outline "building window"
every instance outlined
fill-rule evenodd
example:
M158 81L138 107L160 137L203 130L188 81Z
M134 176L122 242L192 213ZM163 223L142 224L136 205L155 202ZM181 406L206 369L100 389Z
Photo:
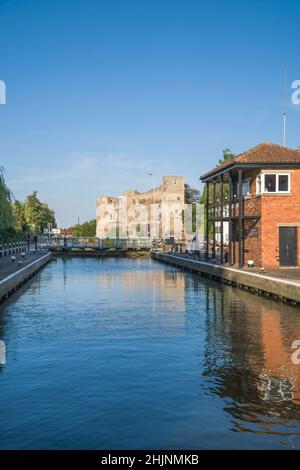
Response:
M278 191L281 192L288 192L289 190L289 175L278 175Z
M276 192L276 174L265 174L264 177L264 192Z
M261 176L260 174L257 178L257 194L261 194Z
M290 193L290 173L263 173L257 177L257 194L280 193Z
M244 180L242 184L242 196L245 197L250 195L250 183L249 179L245 180Z
M248 179L242 181L242 196L245 197L249 196L250 194L250 180ZM235 183L232 185L233 189L233 195L232 193L233 198L237 198L239 194L239 184L237 183Z

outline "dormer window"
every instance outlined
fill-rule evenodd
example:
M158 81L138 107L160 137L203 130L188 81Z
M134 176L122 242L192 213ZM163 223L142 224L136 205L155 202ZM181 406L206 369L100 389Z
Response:
M270 173L263 173L257 177L257 185L256 183L257 194L265 194L290 193L290 173L279 173L274 172Z

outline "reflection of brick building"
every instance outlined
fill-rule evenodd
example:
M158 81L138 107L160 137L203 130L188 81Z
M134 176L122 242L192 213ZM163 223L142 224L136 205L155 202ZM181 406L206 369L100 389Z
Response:
M182 212L184 209L184 177L180 176L164 176L160 186L145 192L139 192L136 190L129 190L123 193L120 198L105 196L97 198L97 210L96 214L97 224L96 235L101 238L111 237L109 238L133 238L145 237L158 238L165 238L172 236L176 239L181 238L183 229Z
M229 237L228 246L224 246L224 235L220 246L221 262L225 261L224 251L228 251L228 264L237 264L241 267L250 260L254 261L256 266L272 267L300 265L300 252L297 248L300 222L300 151L291 149L268 143L263 143L220 165L201 177L202 181L206 183L210 197L207 207L207 219L213 227L211 240L208 229L206 232L207 257L216 258L216 226L223 226L223 233L228 231Z
M225 409L232 414L237 431L241 432L241 426L245 431L249 430L253 433L253 417L257 418L255 427L263 433L277 434L278 430L273 421L268 423L268 417L274 418L300 420L300 366L293 363L292 354L296 351L292 347L294 340L300 338L300 319L297 310L294 306L273 301L267 298L257 296L241 290L221 287L216 290L216 285L206 280L207 309L206 316L207 331L204 373L216 381L212 388L213 392L225 399L227 403L232 403Z

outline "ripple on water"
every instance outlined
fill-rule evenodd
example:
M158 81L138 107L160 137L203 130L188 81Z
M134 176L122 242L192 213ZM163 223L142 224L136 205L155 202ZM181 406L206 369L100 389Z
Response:
M30 283L0 308L0 339L6 342L7 364L0 366L0 423L1 435L0 448L67 448L241 448L300 448L300 367L292 364L292 341L300 338L300 312L297 308L281 304L212 282L147 259L59 259L45 267Z

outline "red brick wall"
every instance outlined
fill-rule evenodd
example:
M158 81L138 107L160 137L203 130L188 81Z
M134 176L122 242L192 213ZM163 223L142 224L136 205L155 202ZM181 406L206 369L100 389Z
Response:
M261 266L262 262L261 237L261 224L260 219L250 219L244 221L244 232L245 236L244 241L244 263L247 264L248 260L253 260L256 266ZM261 198L256 197L256 177L259 171L253 171L253 170L243 174L243 179L249 179L250 183L250 195L244 198L244 215L260 215L261 211ZM233 260L235 259L235 264L238 265L238 252L239 250L237 241L232 243L232 252L236 254L234 258L233 254ZM257 236L253 236L253 229L257 230ZM234 213L238 216L238 207ZM237 220L235 224L238 224Z
M261 225L260 221L245 221L244 226L249 234L244 241L244 261L246 265L249 260L253 260L256 267L261 266L262 264L262 255L261 232ZM254 229L256 231L257 229L257 236L253 236L250 231Z
M255 266L261 266L262 262L262 254L261 231L261 220L259 219L244 220L244 228L247 234L244 240L244 261L247 265L247 260L254 260ZM243 178L250 180L250 195L244 199L244 215L260 215L261 211L261 198L256 197L256 179L258 172L256 171L246 172ZM257 236L252 232L257 231Z
M290 225L295 224L300 224L300 169L295 169L291 171L291 194L287 195L264 195L260 197L261 201L261 210L262 216L261 220L262 228L261 234L262 242L262 265L267 268L279 268L279 224L286 224ZM298 265L300 265L300 231L298 226Z
M255 267L275 268L279 268L279 225L284 226L285 223L288 226L299 224L298 231L298 264L300 267L300 169L289 170L289 169L280 168L279 172L290 172L291 176L291 193L286 195L280 194L265 194L261 196L256 194L256 178L261 170L253 170L243 174L243 179L250 178L250 195L244 198L244 215L261 215L260 219L249 219L244 221L244 261L246 265L248 260L254 260ZM238 263L238 241L232 243L232 251L235 252L235 259L237 265ZM257 229L258 233L258 237L249 235L254 233L252 229ZM238 215L238 208L234 214ZM271 172L275 168L269 168Z

